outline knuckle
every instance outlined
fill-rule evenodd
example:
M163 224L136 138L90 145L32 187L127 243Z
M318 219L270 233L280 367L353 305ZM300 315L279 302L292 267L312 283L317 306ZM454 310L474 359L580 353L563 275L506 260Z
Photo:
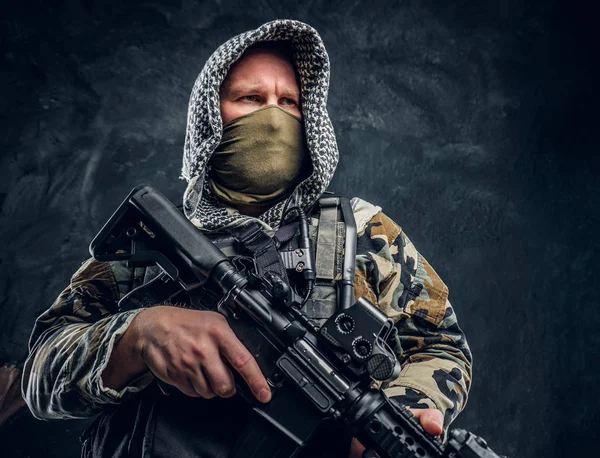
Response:
M205 321L206 330L210 334L216 337L224 337L229 327L228 323L226 319L221 313L215 312L206 312L210 314Z
M233 384L227 383L221 383L214 387L213 388L214 392L220 397L229 397L235 394L235 388Z
M183 355L180 359L180 364L182 368L187 369L193 369L197 364L196 360L193 356L189 355Z
M221 321L215 320L208 323L207 322L206 328L207 332L210 336L217 337L221 336L223 331L223 324Z
M196 361L198 360L202 361L206 359L210 352L209 348L211 347L210 343L203 340L194 342L190 348L194 356Z
M247 352L242 352L244 353L240 353L234 357L232 362L231 362L234 368L239 371L244 369L250 366L254 359L253 358L251 354Z

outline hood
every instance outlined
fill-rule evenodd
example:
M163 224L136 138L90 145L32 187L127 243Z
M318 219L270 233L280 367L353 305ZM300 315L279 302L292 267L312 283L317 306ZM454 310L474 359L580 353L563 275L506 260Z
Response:
M229 69L241 56L247 48L259 41L286 40L291 41L294 61L300 80L301 103L307 143L313 166L313 173L297 187L289 198L276 204L258 218L265 225L274 229L280 225L284 209L296 204L306 210L315 203L326 189L332 179L339 157L334 131L326 109L330 67L328 55L317 31L308 25L294 20L276 20L236 36L224 43L210 56L195 83L190 97L181 178L188 182L183 201L185 216L199 228L209 231L242 224L246 221L255 219L241 214L225 206L209 189L207 177L207 164L221 140L223 123L221 118L219 93L220 87Z

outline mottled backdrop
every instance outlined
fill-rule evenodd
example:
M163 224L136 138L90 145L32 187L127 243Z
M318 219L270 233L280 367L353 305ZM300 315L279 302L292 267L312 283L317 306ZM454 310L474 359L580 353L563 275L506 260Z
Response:
M35 317L52 302L87 255L89 241L130 189L142 181L153 185L178 202L185 184L178 180L189 92L206 58L224 39L275 18L295 18L309 23L322 34L332 62L330 109L342 157L332 189L378 203L397 221L450 287L451 298L474 351L474 383L468 406L456 423L488 438L494 448L514 458L597 456L598 438L600 315L597 287L598 229L598 137L595 121L597 78L591 73L598 57L596 20L583 2L477 1L271 1L179 1L68 0L2 3L0 99L2 110L0 128L0 364L22 365L27 353L26 343ZM38 422L23 408L0 428L0 455L11 457L75 457L78 453L77 437L85 421Z

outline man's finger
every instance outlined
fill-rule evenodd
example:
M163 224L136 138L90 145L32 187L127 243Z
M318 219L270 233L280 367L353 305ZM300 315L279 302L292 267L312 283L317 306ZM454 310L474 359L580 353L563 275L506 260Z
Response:
M248 385L257 399L264 403L268 402L271 398L271 393L268 384L257 363L253 356L239 340L230 329L222 338L220 344L220 351L222 355L242 377Z
M215 398L216 394L209 383L203 371L199 368L192 376L189 375L185 378L194 391L201 397L205 399L210 399Z
M235 382L232 373L223 361L220 354L215 350L215 355L207 357L202 369L210 384L212 391L218 396L224 398L228 398L236 394Z
M421 425L425 431L429 434L435 436L440 436L443 432L443 416L441 412L437 409L409 409L414 416L419 419Z

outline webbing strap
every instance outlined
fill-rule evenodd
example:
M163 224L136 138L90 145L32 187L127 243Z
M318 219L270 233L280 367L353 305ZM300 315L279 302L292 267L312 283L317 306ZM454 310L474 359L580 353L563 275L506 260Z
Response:
M118 304L120 311L130 310L164 304L169 302L182 291L181 287L178 282L171 280L165 275L161 273L161 269L155 266L151 266L143 270L140 277L144 278L144 283L135 287L124 296L120 300Z
M261 226L257 223L252 222L244 227L241 231L233 234L243 245L247 250L251 252L259 275L262 276L266 273L275 273L289 285L289 281L286 269L283 264L274 239L270 237L263 231Z
M320 211L316 252L316 276L318 280L333 280L335 276L336 244L338 210L337 205L339 199L335 198L320 199L321 210Z

